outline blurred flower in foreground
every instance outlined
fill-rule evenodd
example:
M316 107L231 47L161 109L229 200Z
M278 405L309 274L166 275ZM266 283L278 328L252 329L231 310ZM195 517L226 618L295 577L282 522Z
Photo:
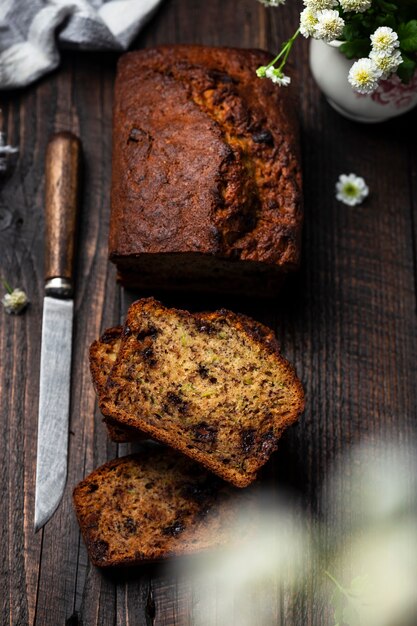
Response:
M417 615L417 527L416 488L417 464L415 460L415 447L405 446L378 445L357 448L350 460L344 459L326 487L326 507L330 501L337 503L337 516L332 516L335 531L329 535L329 544L321 551L326 554L328 576L333 579L333 603L335 607L335 622L352 626L390 626L415 625Z
M12 289L8 283L3 279L2 281L7 291L1 301L4 307L5 311L9 314L18 314L22 312L26 308L29 303L28 297L24 291L18 288Z
M313 611L313 624L329 623L335 626L414 626L417 622L417 596L416 592L417 568L417 464L414 459L416 450L411 446L375 445L348 451L328 474L330 479L323 485L321 509L328 517L313 523L281 497L277 504L277 491L263 492L255 519L242 516L232 535L237 539L232 546L181 561L171 562L171 572L192 587L193 601L191 623L196 626L223 624L241 626L281 626L287 607L294 607L298 616L306 609L296 604L306 601ZM334 618L333 622L323 622L323 611ZM248 527L251 531L249 541L242 539L248 537ZM284 596L286 605L281 605Z
M348 175L341 174L337 183L336 184L336 198L340 201L350 206L354 206L359 204L369 195L369 189L363 178L352 173Z
M183 561L177 573L193 582L194 596L198 598L192 618L193 626L206 626L209 622L208 616L215 610L216 614L221 616L221 624L245 626L252 626L261 622L265 624L276 622L268 619L277 603L280 585L295 589L299 586L310 566L310 548L308 534L300 521L289 507L282 502L275 506L270 503L277 498L275 494L263 492L260 496L258 513L255 520L243 511L240 520L233 533L234 545ZM241 537L248 537L248 528L250 528L249 540L242 541Z

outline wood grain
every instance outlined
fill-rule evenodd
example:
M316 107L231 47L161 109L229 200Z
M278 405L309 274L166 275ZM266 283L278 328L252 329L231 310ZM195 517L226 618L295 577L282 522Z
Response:
M20 147L19 155L9 173L0 180L0 274L27 291L32 304L22 317L0 315L0 385L3 431L0 440L1 538L0 623L6 625L188 626L195 623L200 591L191 583L157 566L122 574L105 574L90 566L71 506L71 488L97 465L133 447L109 443L98 412L88 370L88 346L104 328L119 322L135 293L119 293L113 268L107 262L111 152L112 91L117 55L64 52L59 69L26 89L0 95L3 123L9 142ZM415 112L383 125L367 126L347 121L331 110L313 83L308 67L308 42L297 41L291 73L299 101L305 196L305 219L302 268L275 302L172 299L166 303L200 309L227 305L276 328L285 355L294 362L306 389L307 408L300 422L284 435L279 451L265 469L263 480L278 491L285 488L303 520L324 520L324 535L333 527L340 512L341 502L320 499L320 484L331 471L331 462L356 442L370 442L382 435L400 443L415 434L416 412L415 394L417 338L416 311L417 157L409 130L415 121ZM69 130L82 138L84 153L84 180L75 271L76 281L70 448L67 489L57 513L41 532L34 536L33 525L39 358L43 284L44 228L44 159L48 138L59 130ZM267 9L254 0L235 1L165 0L133 46L142 47L163 43L198 43L274 49L296 29L298 7L290 4L278 9ZM308 594L282 589L273 598L254 594L250 612L256 625L325 626L332 624L331 608L320 603L317 592L323 572L316 570ZM364 175L372 192L364 204L353 209L336 202L333 189L340 172ZM211 588L213 607L206 624L224 626L216 601L216 589ZM348 482L340 485L341 498L350 501Z

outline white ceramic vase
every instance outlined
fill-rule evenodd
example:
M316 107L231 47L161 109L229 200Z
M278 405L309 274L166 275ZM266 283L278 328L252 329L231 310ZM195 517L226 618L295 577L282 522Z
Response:
M310 43L310 68L316 82L326 97L330 105L342 115L355 121L371 123L381 122L404 113L408 111L417 105L417 71L409 84L403 84L396 75L381 81L376 91L369 95L361 95L354 91L348 81L348 73L353 61L346 58L338 49L342 42L333 42L329 44L319 40L312 39Z

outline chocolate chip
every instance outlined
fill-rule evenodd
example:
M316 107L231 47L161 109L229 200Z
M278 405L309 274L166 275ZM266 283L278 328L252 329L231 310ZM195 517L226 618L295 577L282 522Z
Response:
M117 338L120 336L120 331L111 330L109 331L104 333L100 338L100 342L103 343L111 343Z
M179 413L184 414L188 411L189 405L189 403L184 400L177 394L173 392L168 392L166 396L167 401L170 405L174 405L177 409Z
M153 367L157 364L157 360L154 357L154 352L152 348L151 347L147 347L142 351L142 355L147 364L151 367Z
M246 452L250 452L252 449L254 445L255 439L255 431L252 429L247 429L242 432L241 437L241 445L245 453Z
M261 446L260 451L262 455L268 458L272 452L276 449L277 445L277 439L274 435L272 431L269 431L261 436Z
M129 534L133 534L136 533L137 527L136 522L131 517L127 517L124 521L124 527Z
M129 134L128 141L131 141L138 142L142 139L148 135L148 133L147 133L141 129L136 128L132 128Z
M193 434L193 439L199 442L208 443L212 443L216 440L217 436L217 429L213 426L209 425L205 422L198 423L193 429L194 433Z
M144 329L139 332L136 336L136 337L138 341L142 341L147 337L155 338L158 333L158 328L157 330L154 326L150 326L148 329Z
M209 73L210 78L211 78L217 82L222 82L228 84L235 84L239 82L236 78L234 78L228 74L217 70L211 70Z
M181 533L185 530L185 525L179 520L177 520L172 524L163 528L162 530L162 534L175 537Z
M207 378L209 373L209 371L207 367L201 364L200 364L198 368L198 372L201 377L203 378Z
M127 337L131 335L132 333L132 332L129 326L126 325L123 330L123 336Z
M97 485L99 484L93 483L92 484L88 486L90 487L88 489L89 493L92 493L98 490L99 486Z
M263 143L272 146L274 145L274 141L273 136L270 131L266 130L261 130L263 131L256 132L252 134L252 138L255 143Z
M98 561L102 561L106 559L109 547L108 541L101 540L98 540L91 542L90 547L91 554L94 560Z
M173 392L168 392L166 397L167 397L168 402L172 404L177 405L181 404L183 401L181 397L175 393Z
M207 323L201 323L201 322L197 324L197 330L202 333L205 333L209 335L215 333L216 333L216 329L211 325Z

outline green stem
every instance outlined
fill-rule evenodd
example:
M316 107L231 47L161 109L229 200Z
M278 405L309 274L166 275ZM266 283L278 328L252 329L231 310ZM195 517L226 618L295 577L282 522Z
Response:
M6 280L7 279L1 278L1 281L3 284L8 293L10 294L14 291L13 290L9 284Z
M283 68L287 60L295 40L300 33L300 29L297 29L290 39L284 43L281 50L277 56L265 67L268 68L274 65L282 56L284 57L278 69L280 72Z
M343 595L349 600L351 600L351 596L348 593L332 575L326 570L324 570L324 572L328 577L336 586Z

